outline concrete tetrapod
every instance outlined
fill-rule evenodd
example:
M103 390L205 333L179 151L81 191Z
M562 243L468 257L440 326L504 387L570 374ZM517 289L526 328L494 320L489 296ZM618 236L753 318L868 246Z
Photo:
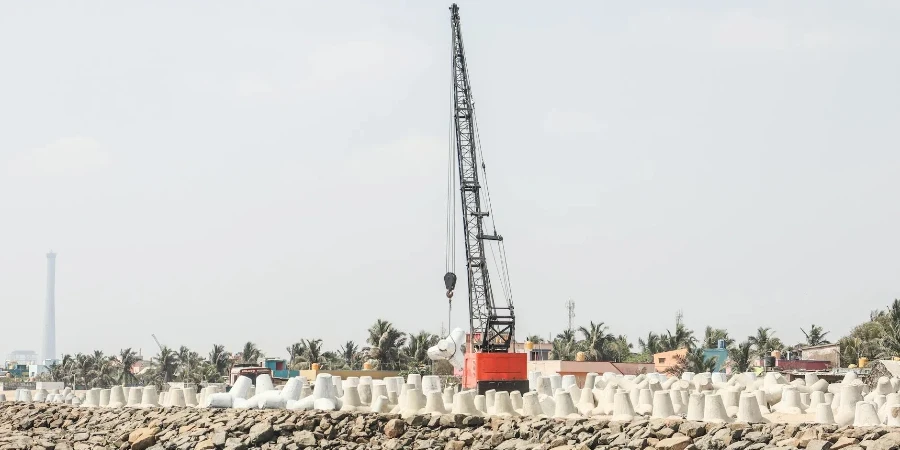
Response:
M426 401L424 409L424 413L429 414L446 414L447 412L444 404L443 397L441 392L432 390L426 397Z
M685 391L679 390L672 390L668 392L673 408L673 413L679 415L686 414L686 405L681 394Z
M255 387L255 391L254 395L259 395L274 389L273 381L270 375L265 373L257 375Z
M562 386L562 377L559 373L554 373L549 376L550 381L550 385L551 391L555 393L558 388L559 390Z
M671 417L675 415L672 398L668 391L662 390L655 392L653 398L652 413L651 418L658 418L662 419Z
M890 393L894 392L892 385L889 377L883 376L878 378L875 388L867 394L864 398L865 401L873 401L879 395L886 395Z
M336 398L342 398L344 394L343 386L343 382L340 376L332 375L332 383L334 386Z
M86 407L98 407L100 403L100 389L92 389L87 391L85 395L85 399L81 406Z
M102 389L100 392L100 400L98 406L103 407L108 407L111 399L111 389Z
M702 421L704 416L704 399L702 394L696 393L690 394L687 411L686 419L690 421Z
M359 398L362 404L366 405L371 403L374 394L373 389L374 389L374 385L370 383L361 383L356 386Z
M282 389L281 392L282 397L287 401L296 401L300 399L301 390L302 386L302 380L296 377L288 379L288 380Z
M140 405L144 407L153 407L158 406L158 394L155 386L151 385L145 386L142 390L142 396L141 400Z
M635 413L628 394L624 392L616 392L614 398L614 403L612 419L614 421L629 421L633 420Z
M485 403L486 407L485 412L493 412L495 396L497 390L491 389L486 391L485 392Z
M555 406L553 417L556 418L576 418L580 417L577 413L574 403L572 400L571 395L566 392L561 392L556 394L554 398Z
M612 385L608 385L602 390L601 397L591 415L609 415L613 413L615 400L616 388Z
M841 426L846 426L851 424L855 421L857 403L863 400L858 388L850 384L842 385L840 389L840 404L834 416L835 422ZM845 379L848 377L845 374Z
M442 389L440 377L435 375L428 375L421 378L421 388L423 395L427 397L430 393L435 392L441 393Z
M372 403L370 407L370 412L375 413L389 413L391 409L389 402L388 397L382 395L375 398Z
M455 392L454 388L449 386L443 390L442 399L445 405L452 405Z
M518 391L513 391L509 394L513 409L519 411L523 410L523 399L522 394Z
M542 376L537 378L537 393L542 396L546 395L547 396L552 396L553 392L551 386L551 382L549 377Z
M764 391L760 389L753 391L754 396L756 397L757 401L760 411L764 414L768 414L770 411L766 398L766 395Z
M461 414L479 416L483 415L476 407L474 401L474 392L466 390L468 391L462 391L455 394L451 414Z
M543 415L543 411L539 402L539 395L534 392L528 392L522 396L523 402L522 412L524 416L535 417Z
M879 406L878 411L879 418L884 424L888 418L890 405L900 404L900 394L896 393L891 393L886 396L885 401L883 405Z
M653 409L653 399L652 392L649 388L645 388L640 390L637 405L635 409L636 414L641 415L646 415L651 413Z
M474 403L477 410L483 415L487 415L486 396L484 395L475 395L474 399Z
M377 398L379 396L384 396L389 399L390 399L389 395L388 386L387 384L382 382L383 383L373 383L371 389L370 398L373 399ZM360 397L361 402L363 397Z
M896 403L892 404L886 404L887 411L886 424L889 426L900 426L900 403Z
M343 388L342 406L341 409L343 411L357 411L362 405L360 398L358 393L357 386L350 385Z
M856 405L853 426L858 427L877 426L881 424L881 422L878 417L874 402L860 401Z
M822 403L816 406L816 414L815 423L820 424L832 424L836 423L835 420L832 408L827 404Z
M126 406L133 407L140 405L142 398L143 392L143 388L139 387L132 387L128 392Z
M407 390L406 403L402 407L400 413L403 418L407 418L418 414L425 406L419 394L419 389L414 387Z
M284 409L287 405L287 401L278 390L270 390L254 396L257 401L256 406L260 409Z
M782 391L782 399L778 404L774 405L772 409L777 412L788 414L803 414L805 411L800 399L799 392L795 386L785 386Z
M239 398L246 399L249 391L252 386L252 380L246 376L240 375L228 393L234 398Z
M186 406L183 389L170 389L168 392L168 406L181 407Z
M109 397L106 406L110 408L120 408L125 406L125 392L122 388L122 386L113 386L109 391ZM100 391L100 403L103 404L103 391Z
M500 391L495 394L494 415L502 417L515 417L520 415L515 410L510 397L510 393L505 391Z
M710 395L705 395L703 413L703 421L714 423L729 423L732 421L730 417L727 413L724 404L720 395L716 394L708 394Z
M759 423L764 421L756 395L752 393L745 393L740 395L739 404L738 403L737 421L747 423Z

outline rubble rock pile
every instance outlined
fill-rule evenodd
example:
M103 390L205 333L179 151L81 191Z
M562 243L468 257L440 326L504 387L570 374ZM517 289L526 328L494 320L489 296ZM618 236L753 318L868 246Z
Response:
M900 448L900 431L889 427L861 427L807 424L758 424L697 422L680 419L657 419L622 422L591 418L556 419L533 417L484 417L462 415L412 416L405 419L396 414L246 409L205 409L178 407L130 409L82 408L61 404L7 402L0 406L0 449L66 450L111 449L153 450L174 449L252 449L291 450L309 448L357 449L378 448L387 450L406 448L417 449L576 450L590 449L731 450L756 450L767 448L822 450L886 450Z

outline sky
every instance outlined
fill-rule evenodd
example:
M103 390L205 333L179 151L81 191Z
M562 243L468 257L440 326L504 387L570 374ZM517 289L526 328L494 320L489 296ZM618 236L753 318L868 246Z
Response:
M205 355L215 342L235 351L250 340L271 356L287 356L285 347L302 339L322 338L327 349L365 340L367 328L380 317L404 331L440 331L449 313L443 289L450 105L450 3L430 1L108 2L7 2L0 5L0 297L3 321L0 354L41 347L47 251L57 251L56 317L58 354L138 348L148 357L158 352L151 333L167 346L185 345ZM673 327L677 310L699 335L707 325L726 329L739 340L765 325L792 344L811 323L822 325L835 339L899 296L900 140L900 8L895 1L762 1L749 3L693 2L502 1L460 2L463 32L497 229L505 240L519 336L555 334L567 327L566 301L574 300L576 326L599 321L632 340ZM450 326L468 327L462 239L456 238L458 289Z

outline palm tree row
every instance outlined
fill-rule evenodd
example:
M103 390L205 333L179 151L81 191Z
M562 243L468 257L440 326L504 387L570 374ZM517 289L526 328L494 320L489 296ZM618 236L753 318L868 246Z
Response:
M59 362L49 367L49 373L42 378L53 380L66 381L80 386L105 388L117 384L163 384L169 382L203 383L224 381L234 363L259 364L265 355L255 343L248 341L236 355L228 352L223 345L215 344L206 357L184 346L177 349L163 346L147 367L134 374L132 370L139 361L139 356L130 348L121 350L118 355L106 355L100 351L87 354L64 355ZM414 333L404 333L395 328L390 322L379 319L369 329L365 345L361 346L352 341L347 341L335 351L325 351L322 339L303 339L286 347L289 367L295 370L311 369L312 364L318 364L321 369L337 369L358 370L367 365L375 369L420 372L431 369L431 362L427 355L427 349L437 343L439 336L425 331Z
M551 340L550 359L574 360L580 352L586 361L635 362L652 363L654 354L681 349L688 350L682 355L676 356L677 364L676 371L688 370L697 372L706 371L716 366L715 361L705 357L706 349L718 348L721 341L728 353L729 362L735 369L743 371L751 367L756 359L768 355L773 351L797 350L802 347L820 345L830 343L825 337L828 333L821 327L814 324L807 330L801 328L806 340L794 346L785 346L770 327L761 327L751 336L739 343L725 329L706 326L701 340L681 322L677 322L674 328L660 333L651 332L638 340L638 352L633 352L626 336L613 334L605 324L590 322L589 325L563 331ZM900 350L900 303L894 312L896 319L896 347ZM527 340L536 343L546 342L539 335L528 336Z

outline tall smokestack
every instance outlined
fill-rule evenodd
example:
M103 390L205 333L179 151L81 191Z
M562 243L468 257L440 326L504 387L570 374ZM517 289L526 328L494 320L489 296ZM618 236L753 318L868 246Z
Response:
M46 295L44 325L44 329L42 347L42 354L41 356L43 360L56 360L55 337L55 267L56 253L51 251L47 256L47 276Z

